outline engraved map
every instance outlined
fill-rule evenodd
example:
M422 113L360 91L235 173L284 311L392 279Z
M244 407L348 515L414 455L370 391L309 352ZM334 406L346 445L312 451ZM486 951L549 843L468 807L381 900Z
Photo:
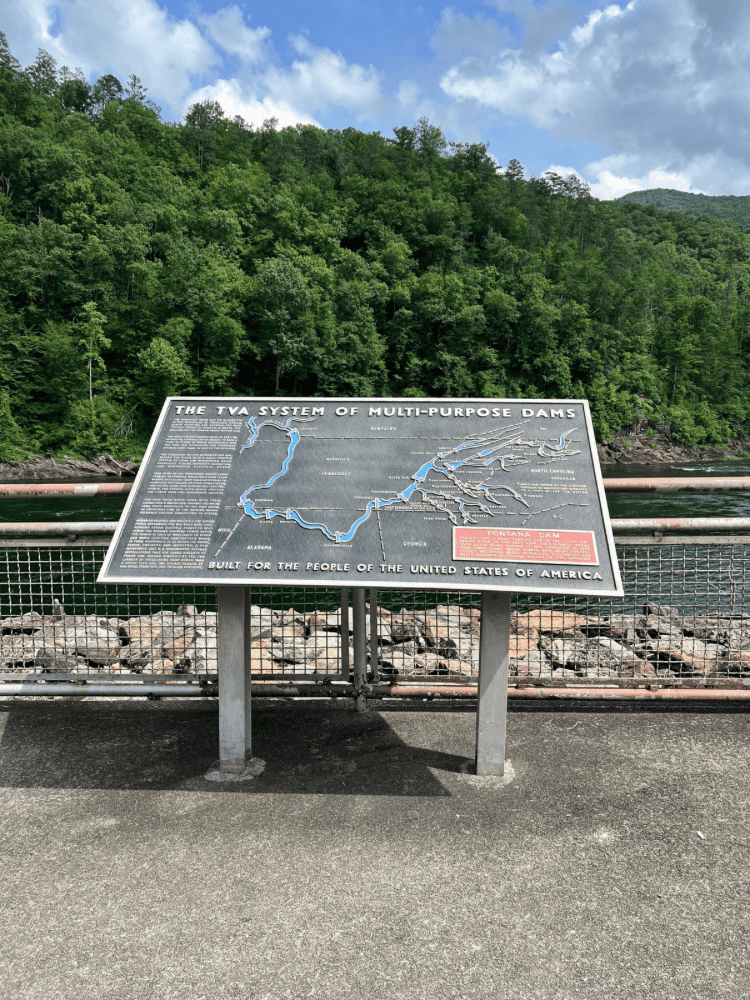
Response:
M616 592L619 585L587 406L583 401L428 400L168 399L135 488L99 579L144 579L185 577L226 583L271 582L429 587Z

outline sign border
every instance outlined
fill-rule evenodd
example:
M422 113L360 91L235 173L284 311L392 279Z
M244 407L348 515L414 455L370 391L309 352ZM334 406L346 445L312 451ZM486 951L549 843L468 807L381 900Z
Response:
M487 398L481 400L489 405L514 404L532 404L539 407L548 404L569 404L582 406L589 441L592 445L591 453L607 547L616 589L571 589L524 585L523 578L507 578L507 583L485 583L483 578L481 586L475 586L476 576L468 584L448 582L453 578L447 577L439 581L427 581L419 575L414 581L388 585L382 577L358 573L346 582L337 579L327 583L322 580L307 580L297 583L286 578L238 579L227 576L197 574L184 579L171 576L156 577L128 576L108 577L111 561L124 529L130 511L136 500L141 480L171 406L178 403L209 402L271 403L291 397L265 396L170 396L166 398L96 580L97 584L154 585L190 586L195 585L261 587L273 586L298 589L303 587L330 588L361 587L382 590L423 590L439 592L475 592L488 591L502 593L543 594L564 596L625 597L605 494L588 399L570 399ZM328 397L298 396L300 400L319 400L323 403L362 403L413 402L417 397ZM478 402L478 397L418 397L421 402L446 405Z

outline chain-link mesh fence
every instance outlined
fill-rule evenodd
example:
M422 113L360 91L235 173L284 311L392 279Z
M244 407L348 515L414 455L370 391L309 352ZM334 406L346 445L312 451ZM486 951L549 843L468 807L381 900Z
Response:
M622 598L567 597L516 595L511 622L511 682L521 684L685 684L733 686L750 677L750 544L635 544L617 543L626 596ZM106 546L54 547L42 544L0 548L0 680L34 679L213 679L217 676L216 591L212 586L96 585ZM481 594L470 590L447 593L421 590L383 589L375 593L377 629L372 641L370 613L367 617L369 669L372 677L418 683L476 683L478 668ZM326 680L348 676L347 665L352 662L351 608L342 631L342 589L252 587L252 672L259 678Z

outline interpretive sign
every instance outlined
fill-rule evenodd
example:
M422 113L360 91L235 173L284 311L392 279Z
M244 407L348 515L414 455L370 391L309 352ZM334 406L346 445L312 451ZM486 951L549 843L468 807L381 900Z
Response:
M99 576L99 582L312 585L498 590L519 592L621 595L622 591L587 401L577 400L209 398L174 397L167 399Z

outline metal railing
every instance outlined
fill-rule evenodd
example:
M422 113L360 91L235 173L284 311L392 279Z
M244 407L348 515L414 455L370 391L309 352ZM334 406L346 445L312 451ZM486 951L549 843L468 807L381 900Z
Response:
M614 522L625 598L515 595L513 605L510 682L520 689L657 688L750 688L750 537L727 533L750 528L750 519L691 519L678 525L657 518L643 522ZM3 693L38 693L41 682L45 694L115 692L200 694L216 692L216 588L196 585L96 585L96 577L107 547L102 537L77 537L82 526L64 524L62 537L11 538L12 526L0 525L0 679ZM368 623L369 682L374 693L470 693L477 681L480 593L469 590L444 594L421 590L371 590ZM251 661L255 693L350 693L351 621L347 591L336 588L254 587ZM675 530L692 532L683 538Z
M750 695L750 518L656 518L611 520L625 589L625 598L589 598L516 595L513 602L510 672L516 695L583 696L591 689L635 697ZM216 588L202 585L96 585L96 576L117 522L0 523L0 678L3 693L202 695L218 690ZM476 694L481 594L470 590L443 594L421 590L372 590L366 628L370 693L424 696ZM349 591L333 588L253 587L252 694L351 694L352 622ZM750 477L694 478L604 480L606 492L663 492L750 491ZM0 484L0 497L58 497L125 496L132 483Z
M750 491L750 477L662 477L650 478L628 477L603 479L603 484L607 493L636 492L737 492ZM32 483L28 484L0 483L0 498L24 496L57 497L126 496L134 485L130 482L108 482L104 483Z

